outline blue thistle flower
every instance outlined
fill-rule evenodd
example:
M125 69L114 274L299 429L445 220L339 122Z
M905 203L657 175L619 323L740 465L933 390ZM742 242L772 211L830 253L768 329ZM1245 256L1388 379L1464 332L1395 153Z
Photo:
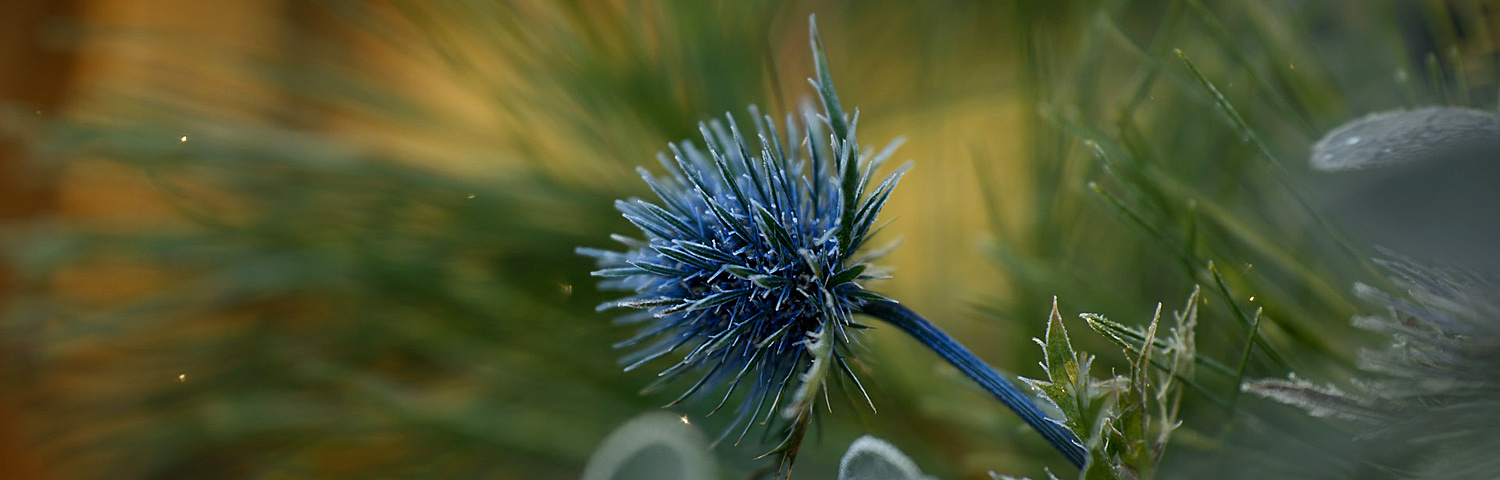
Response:
M900 178L904 168L875 184L872 175L892 153L899 140L877 154L861 150L856 138L858 114L847 118L838 102L814 22L810 36L818 78L810 80L822 100L822 116L805 107L799 122L789 114L779 132L773 119L750 107L757 140L752 147L733 117L700 125L705 150L688 141L670 144L671 155L658 155L667 176L639 171L659 201L654 202L633 198L615 203L623 216L641 230L645 239L611 236L627 247L621 252L579 247L578 252L597 259L602 287L633 292L627 297L601 305L599 309L624 308L640 310L620 318L618 323L645 323L639 334L615 346L635 350L622 359L627 371L682 350L681 359L663 371L647 391L689 374L698 377L671 405L718 387L725 392L712 411L719 411L741 385L748 385L736 418L721 441L741 422L740 439L754 423L767 423L780 408L787 435L773 453L782 453L782 469L789 468L813 410L809 408L831 380L850 380L874 407L850 365L856 330L867 327L854 321L854 313L865 313L886 320L922 341L990 390L1081 465L1083 456L1077 441L1010 383L934 326L901 305L863 288L860 281L879 277L867 262L878 255L860 255L877 217Z

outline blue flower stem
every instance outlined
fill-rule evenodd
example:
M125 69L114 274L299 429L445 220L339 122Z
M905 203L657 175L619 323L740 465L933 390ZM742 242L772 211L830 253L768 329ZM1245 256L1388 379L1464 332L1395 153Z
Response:
M1064 427L1047 416L1030 396L1021 391L1017 386L936 326L910 309L896 302L887 300L877 300L866 303L861 309L863 313L880 319L907 333L953 365L1013 411L1075 465L1080 468L1085 464L1086 453L1074 435Z

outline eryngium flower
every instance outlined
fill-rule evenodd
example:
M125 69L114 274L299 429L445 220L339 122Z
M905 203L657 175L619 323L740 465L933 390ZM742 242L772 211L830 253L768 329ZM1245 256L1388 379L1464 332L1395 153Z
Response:
M840 109L814 24L811 37L818 78L812 81L823 103L822 117L805 107L800 122L786 118L784 138L771 119L751 108L757 140L753 149L732 117L701 126L706 152L689 141L671 145L672 157L659 156L668 174L665 178L641 172L660 202L633 199L616 204L626 218L642 230L645 240L614 236L629 248L622 252L579 248L580 253L598 258L602 286L634 292L626 298L601 305L601 309L619 307L645 310L621 317L624 323L648 323L639 334L617 346L638 349L624 360L629 370L677 351L686 351L682 359L662 372L656 386L690 373L699 377L673 404L712 386L728 385L714 412L724 405L746 378L752 384L725 436L742 421L741 439L755 422L745 418L765 412L759 423L766 423L783 403L784 437L772 453L780 454L780 474L788 475L820 393L827 399L829 382L848 379L865 394L849 363L856 312L881 319L932 349L1013 411L1076 466L1083 467L1086 455L1076 435L1041 409L1034 399L937 327L903 305L862 289L857 281L873 277L866 262L875 255L856 256L901 174L897 172L870 189L872 174L894 150L895 142L878 154L861 151L855 137L855 124Z
M644 235L644 239L612 236L628 248L621 252L582 248L578 252L597 258L602 287L630 291L632 295L599 307L645 310L619 318L622 323L645 323L638 335L615 346L636 349L624 358L627 371L674 352L686 352L647 390L688 374L699 377L673 404L707 388L728 384L716 412L746 380L749 386L734 423L761 412L766 420L784 403L788 420L823 390L824 377L839 376L858 382L848 361L854 313L863 303L880 297L861 288L857 281L873 277L865 258L857 256L901 173L890 175L871 190L872 174L893 151L896 141L877 155L861 151L855 135L856 123L845 116L834 93L815 27L812 40L819 79L811 81L821 96L823 116L804 107L800 120L788 115L780 132L773 119L750 107L756 141L748 141L733 117L700 125L704 148L687 141L670 145L671 155L658 155L667 175L639 171L657 198L656 202L633 198L615 205Z

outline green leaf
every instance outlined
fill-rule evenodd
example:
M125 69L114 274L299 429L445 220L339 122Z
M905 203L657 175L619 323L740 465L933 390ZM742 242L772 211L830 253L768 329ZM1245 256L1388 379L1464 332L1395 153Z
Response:
M760 220L757 225L764 236L784 252L796 252L798 250L789 233L777 220L772 214L763 207L757 206L756 210Z
M756 284L756 285L767 288L776 288L790 284L791 280L782 277L770 275L755 274L750 276L747 278Z
M889 300L888 298L877 293L861 289L848 292L847 295L853 297L871 301L880 301Z
M757 271L748 267L736 265L725 265L723 268L729 273L739 278L751 280L758 275Z
M840 139L845 139L850 131L835 91L823 43L816 24L816 15L810 15L809 19L810 27L810 41L814 59L817 78L814 85L818 91L834 135Z
M589 458L581 478L585 480L686 480L712 478L718 470L713 457L706 446L709 440L695 427L675 415L664 412L652 412L637 416L619 427L605 439Z
M867 435L854 440L840 461L838 480L922 480L930 478L922 474L915 463L896 447L881 439Z
M867 269L867 264L859 264L844 270L834 275L827 283L828 286L832 286L850 282L856 278Z
M1044 359L1049 379L1055 383L1072 384L1076 383L1078 371L1075 361L1076 355L1072 347L1058 309L1057 300L1054 296L1048 325L1042 344L1044 348Z
M727 303L731 301L748 295L752 291L748 288L740 288L740 289L718 292L704 297L694 302L692 306L693 310L712 308Z
M688 276L691 272L685 270L677 269L653 263L641 261L628 261L629 264L656 275L672 277ZM615 269L600 270L596 273L608 270L617 270Z

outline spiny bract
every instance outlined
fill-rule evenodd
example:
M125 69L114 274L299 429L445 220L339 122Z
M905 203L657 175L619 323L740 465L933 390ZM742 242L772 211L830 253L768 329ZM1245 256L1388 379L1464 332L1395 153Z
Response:
M673 404L705 389L729 385L714 410L721 408L744 379L750 383L734 424L745 423L741 439L762 411L766 422L779 405L803 402L797 374L812 371L814 355L829 352L821 371L856 380L847 359L854 324L851 315L863 302L880 297L861 288L855 281L874 277L863 258L855 257L901 174L896 172L870 191L871 175L899 142L874 155L858 150L854 125L839 108L815 30L812 39L819 77L812 82L822 98L824 116L804 107L800 123L788 114L783 138L770 116L763 116L752 106L758 142L753 150L732 118L700 125L705 151L688 141L670 145L672 156L658 155L668 175L658 177L641 168L641 174L660 201L655 203L635 198L615 203L624 216L644 233L644 241L614 234L613 238L628 247L621 253L580 247L579 253L597 258L602 287L631 291L633 295L601 305L600 309L620 307L644 310L619 318L620 323L646 323L637 336L617 344L617 348L638 348L623 359L627 371L676 351L687 351L679 362L664 370L648 390L688 373L700 376Z

